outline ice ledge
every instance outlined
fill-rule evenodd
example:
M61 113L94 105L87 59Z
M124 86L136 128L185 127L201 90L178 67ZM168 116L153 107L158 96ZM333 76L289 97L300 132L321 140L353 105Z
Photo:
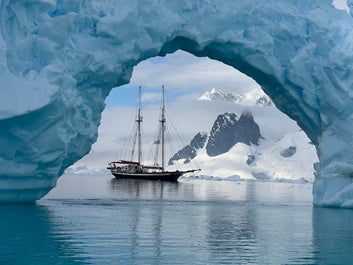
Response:
M7 84L1 87L0 108L0 119L5 119L11 117L22 115L41 108L49 104L57 91L59 88L47 83L49 82L36 80L37 81L30 81L18 78L10 73L0 73L0 79L2 83Z
M12 177L0 176L0 204L17 203L31 203L45 196L50 190L56 186L56 178L52 179L48 178L39 178L35 176L31 177L26 176L22 178L20 177Z
M317 177L314 182L313 187L313 202L314 206L327 207L353 208L353 177L346 177L337 176L333 177Z

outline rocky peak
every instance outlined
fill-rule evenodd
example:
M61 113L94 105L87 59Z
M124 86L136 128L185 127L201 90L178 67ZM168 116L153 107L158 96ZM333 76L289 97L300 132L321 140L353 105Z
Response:
M210 156L216 156L224 153L230 150L235 144L240 142L248 145L253 144L257 145L259 140L261 137L260 130L258 124L254 120L253 115L248 111L242 113L239 119L237 119L237 115L233 113L225 113L218 116L211 130L208 141L206 147L207 154Z
M184 163L189 163L191 159L192 159L197 156L197 151L205 146L208 134L204 132L200 132L194 136L189 145L186 146L180 150L169 159L168 164L168 165L172 165L174 161L181 160L179 159L184 159Z

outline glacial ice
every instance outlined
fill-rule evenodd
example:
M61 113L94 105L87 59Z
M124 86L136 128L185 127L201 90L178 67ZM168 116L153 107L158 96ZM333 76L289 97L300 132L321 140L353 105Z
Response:
M56 185L56 181L66 168L88 153L97 136L97 129L104 106L104 100L111 88L128 83L134 66L141 61L154 56L162 56L180 49L198 56L206 56L232 66L256 80L270 97L277 107L297 122L316 146L320 163L315 165L316 173L313 194L315 205L352 207L353 203L353 135L351 131L353 123L353 81L351 64L353 60L353 19L347 12L335 9L331 0L314 0L310 1L292 0L271 1L267 0L239 1L186 1L151 0L147 5L137 0L126 1L100 0L75 1L65 0L12 1L1 1L0 64L1 95L0 100L0 202L34 201L40 198Z

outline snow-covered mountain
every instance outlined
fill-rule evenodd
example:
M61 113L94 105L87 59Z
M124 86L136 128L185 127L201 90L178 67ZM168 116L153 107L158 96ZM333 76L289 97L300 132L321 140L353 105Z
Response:
M230 91L225 91L215 88L210 89L212 90L205 92L200 98L199 96L199 100L214 101L221 101L226 102L239 103L250 106L255 104L259 106L269 106L273 103L272 102L268 96L261 90L260 89L256 89L243 93L238 93Z
M237 119L237 115L233 113L226 113L219 115L215 121L211 130L209 136L206 146L205 146L207 154L212 157L228 152L235 144L239 143L243 143L249 145L251 144L258 145L258 142L261 137L259 127L254 121L252 114L249 112L245 112L241 114L240 119Z
M228 113L220 114L215 121L210 132L209 133L203 132L198 132L191 141L189 145L185 146L170 158L168 164L171 165L176 161L183 159L183 164L189 163L192 159L196 157L198 150L205 148L208 156L214 157L227 152L237 143L243 143L249 145L251 144L258 145L258 142L261 137L259 127L254 120L252 114L248 111L241 114L240 118L234 113Z
M279 110L271 104L266 95L261 91L250 91L241 95L230 92L224 92L218 89L212 89L198 99L202 100L232 102L237 106L237 110L241 110L243 105L243 112L238 119L239 113L227 113L221 114L216 118L212 127L208 133L198 133L190 143L178 152L170 159L169 164L176 163L188 164L193 163L202 169L202 178L242 179L254 179L284 181L314 181L313 164L318 160L315 149L304 132L297 127L287 126L289 118L283 115L279 115ZM267 131L269 127L278 127L270 135ZM266 107L267 115L261 115L261 107ZM199 145L194 145L196 140ZM266 132L262 137L262 131Z

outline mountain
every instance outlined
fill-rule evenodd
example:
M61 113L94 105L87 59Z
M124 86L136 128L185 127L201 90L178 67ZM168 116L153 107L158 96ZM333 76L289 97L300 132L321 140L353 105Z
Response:
M203 94L199 99L200 100L211 100L215 101L217 100L231 102L237 103L241 102L245 99L244 95L238 94L231 92L227 92L219 90L215 88L212 88L211 91L208 91Z
M221 89L212 88L211 90L206 92L200 97L199 96L199 100L210 101L219 101L235 103L239 103L245 105L271 106L272 102L268 96L261 90L257 89L252 90L242 93L238 93L227 91L219 90Z
M236 143L243 143L250 146L251 144L258 145L258 142L261 137L259 126L254 120L253 115L248 111L241 113L240 119L235 113L228 113L220 114L215 121L211 129L209 134L198 132L192 140L189 145L184 147L171 157L168 163L170 166L175 161L182 159L184 160L184 164L189 163L192 159L196 157L198 150L205 148L208 156L213 157L228 152Z
M189 163L192 159L196 157L197 153L198 150L203 148L205 145L207 138L208 134L204 132L198 132L191 141L190 144L186 146L173 155L168 162L168 165L172 165L174 161L176 161L182 159L184 160L184 164Z
M258 145L258 142L261 136L259 126L254 121L253 115L248 111L242 113L239 119L237 119L237 115L233 113L226 113L219 115L214 123L212 128L210 134L206 147L207 154L212 157L225 153L229 151L231 147L238 143L243 143L247 145L253 144Z
M211 128L207 128L209 132L196 135L193 140L203 138L196 147L190 143L173 155L168 165L181 163L191 165L193 164L202 169L200 178L213 179L229 179L233 180L248 179L300 182L313 181L313 163L317 162L316 150L304 132L291 120L277 109L260 89L247 91L241 95L233 92L224 92L218 89L214 89L201 95L198 101L212 101L207 104L227 104L229 110L234 108L234 112L229 111L216 116Z

